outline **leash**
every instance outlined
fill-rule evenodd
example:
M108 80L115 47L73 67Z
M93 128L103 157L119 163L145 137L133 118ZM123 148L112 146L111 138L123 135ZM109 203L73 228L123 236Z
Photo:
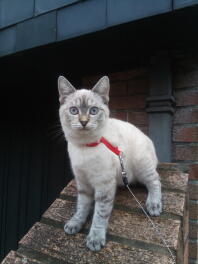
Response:
M146 216L151 225L156 233L161 239L161 240L167 249L172 259L174 264L176 264L175 256L173 254L171 250L163 236L156 225L146 211L140 202L136 197L129 186L128 181L127 175L126 171L124 167L123 157L123 153L121 152L119 156L119 157L121 168L122 179L124 184L137 203L138 205Z
M162 234L154 222L148 214L140 202L136 197L129 186L127 175L127 173L124 166L124 153L110 143L103 137L98 141L100 142L97 142L86 144L87 147L95 147L101 143L102 143L110 150L119 157L120 164L121 168L121 173L123 182L125 186L133 197L140 208L146 216L148 220L153 228L155 232L160 238L162 242L167 249L170 255L173 262L173 264L176 264L176 259L167 243Z

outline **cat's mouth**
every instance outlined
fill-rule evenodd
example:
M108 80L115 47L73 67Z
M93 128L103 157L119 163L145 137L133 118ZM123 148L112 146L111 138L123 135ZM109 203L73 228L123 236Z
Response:
M98 127L98 126L97 122L91 122L83 123L77 122L79 123L72 123L71 121L70 125L71 129L76 133L86 133L91 132L97 129Z
M88 127L81 127L80 130L85 131L92 130Z
M72 125L72 129L76 131L89 131L93 129L92 125L91 127L89 126L76 125Z

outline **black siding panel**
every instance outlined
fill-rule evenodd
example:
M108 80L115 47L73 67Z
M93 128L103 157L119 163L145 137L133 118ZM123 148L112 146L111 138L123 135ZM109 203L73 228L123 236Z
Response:
M64 141L60 144L56 142L47 142L45 130L39 124L37 128L30 125L26 126L22 125L14 128L14 131L10 126L6 126L3 132L1 128L0 137L1 137L0 144L0 211L0 259L12 249L17 249L17 244L20 239L36 221L40 219L41 215L57 196L71 178L71 172L69 166L68 158L66 154L66 146Z
M2 126L1 126L0 147L0 166L1 164L0 173L0 223L0 257L4 255L6 252L6 245L5 247L6 239L6 224L7 206L7 202L8 182L8 177L9 159L8 155L9 151L8 151L10 144L10 137L9 132L6 127Z
M42 183L42 168L43 160L44 156L42 155L43 149L42 141L43 142L42 128L39 129L34 125L29 127L32 133L32 140L30 143L30 147L31 151L29 154L29 172L28 185L27 204L27 222L32 225L34 224L35 220L40 218L41 206Z
M30 134L30 130L31 131L27 125L21 125L22 137L22 139L20 139L21 143L21 151L20 155L21 157L20 161L21 167L19 181L21 182L17 183L20 185L19 200L19 202L20 208L18 216L18 235L17 240L19 241L24 234L25 233L26 233L29 227L29 224L27 220L27 209L28 205L27 201L28 191L29 182L30 166L30 147L28 143ZM33 140L33 139L34 138L30 139Z
M67 154L65 141L62 136L62 140L54 139L50 132L53 123L58 120L58 98L56 86L51 84L50 77L48 81L38 77L38 67L26 69L32 65L32 59L23 66L26 68L21 69L23 75L17 74L22 80L18 83L11 73L7 72L7 76L13 76L7 79L7 83L1 83L2 101L0 105L0 118L1 122L0 137L0 260L12 249L16 249L19 240L35 222L39 220L42 214L54 200L72 177ZM43 75L43 67L39 75Z
M18 237L18 215L20 207L19 206L19 193L20 189L19 180L18 176L20 175L20 143L17 139L20 132L18 127L15 132L16 133L12 133L12 127L9 128L10 140L10 146L15 146L15 148L8 152L8 172L6 178L7 176L7 189L6 202L7 200L6 209L6 218L5 231L6 235L5 242L5 248L9 247L16 248L17 246L17 241L13 241L13 237Z

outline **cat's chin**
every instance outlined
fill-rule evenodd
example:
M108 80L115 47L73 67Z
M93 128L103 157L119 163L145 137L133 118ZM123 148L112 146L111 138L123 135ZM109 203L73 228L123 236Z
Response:
M77 127L79 128L75 127L77 128L72 128L72 129L75 133L79 133L77 132L82 133L88 133L96 130L98 128L94 126L90 127Z
M72 143L76 145L80 145L89 143L96 142L102 137L104 128L100 128L98 127L94 129L93 127L91 128L75 129L71 129L69 134L67 129L67 134L65 134L66 139Z
M84 136L88 137L94 135L95 135L95 132L97 134L96 130L97 132L97 130L93 128L82 128L84 129L80 129L76 131L75 129L75 134L78 136L83 137Z

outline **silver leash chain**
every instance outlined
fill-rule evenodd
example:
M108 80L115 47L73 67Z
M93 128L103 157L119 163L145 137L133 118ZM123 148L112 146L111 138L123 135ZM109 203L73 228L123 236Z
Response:
M145 210L138 199L136 197L129 186L127 175L124 165L124 156L123 152L120 152L119 158L120 162L121 168L122 179L124 184L127 188L137 203L138 205L146 216L150 223L156 233L160 238L164 245L167 249L172 259L174 264L176 264L176 260L175 257L172 252L166 241L158 228L151 218Z

